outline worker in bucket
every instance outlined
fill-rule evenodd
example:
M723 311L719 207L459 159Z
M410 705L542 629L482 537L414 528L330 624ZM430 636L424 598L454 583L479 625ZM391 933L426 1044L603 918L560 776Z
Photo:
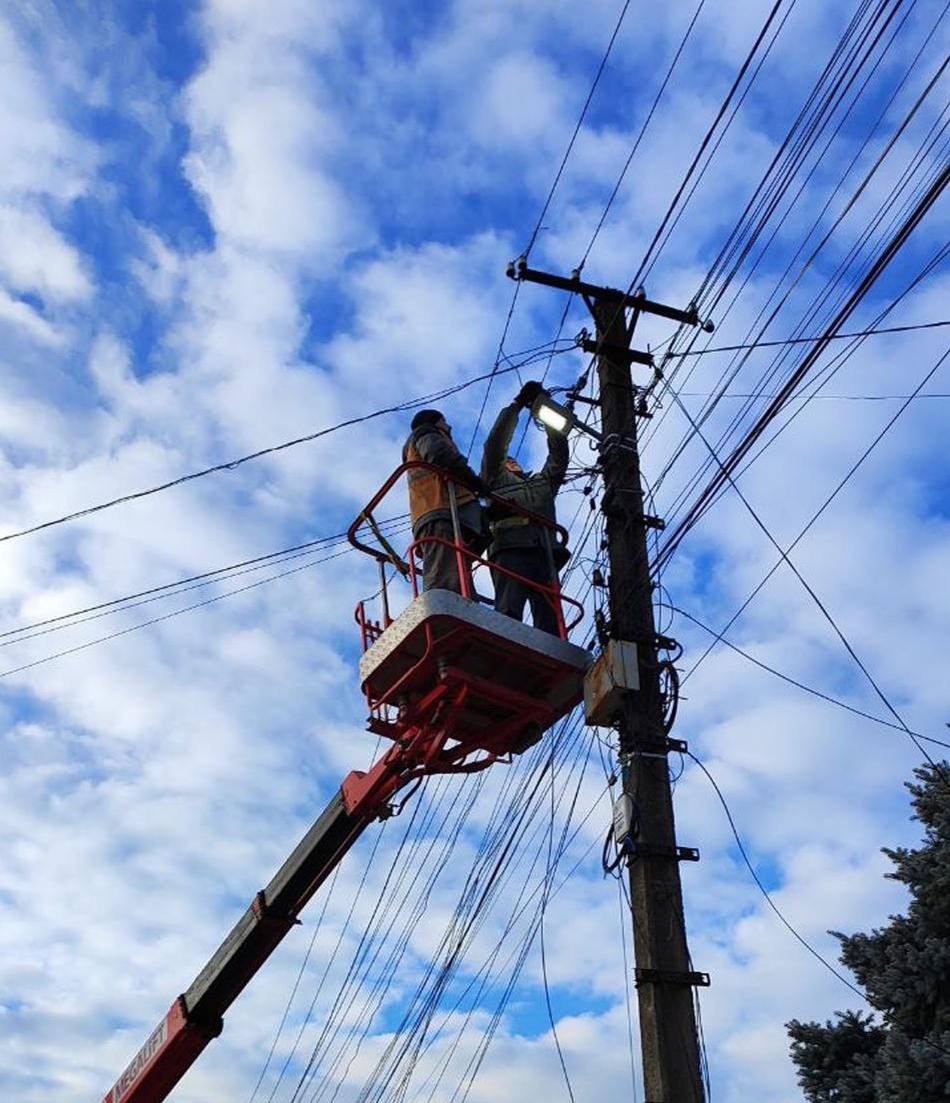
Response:
M485 442L480 474L494 493L550 520L555 521L555 498L565 478L569 457L568 436L546 426L548 449L547 459L539 473L526 472L508 452L522 410L531 408L544 389L539 382L531 381L524 384L514 401L501 410ZM491 538L489 556L492 563L536 583L550 585L556 582L558 569L567 561L566 549L555 545L552 531L533 523L527 517L506 511L495 503L488 511ZM493 573L496 610L519 621L523 619L525 604L530 603L534 627L558 635L558 623L553 602L541 592L496 569Z
M433 409L422 409L412 418L410 434L402 453L404 463L421 460L440 468L452 477L461 537L466 547L477 555L483 550L482 509L477 496L488 492L488 486L470 467L452 439L451 428L440 411ZM418 468L408 471L409 504L414 541L428 540L420 545L423 564L423 590L444 589L462 593L456 550L451 545L455 539L447 481L430 470ZM466 555L463 567L471 587L471 561Z

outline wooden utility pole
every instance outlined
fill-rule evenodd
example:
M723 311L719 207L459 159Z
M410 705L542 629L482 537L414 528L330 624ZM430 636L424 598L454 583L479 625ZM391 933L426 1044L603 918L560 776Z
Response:
M618 732L623 791L614 812L614 837L628 871L633 922L645 1103L703 1103L705 1097L692 987L709 984L709 975L694 971L687 946L679 862L699 860L697 850L676 845L668 753L686 745L668 737L659 653L672 643L657 638L646 529L663 523L645 512L638 451L637 418L645 416L632 381L632 363L655 367L651 354L630 348L636 321L645 312L690 326L701 325L695 306L682 310L648 299L642 289L633 294L584 282L577 271L569 279L529 268L524 257L508 267L508 277L568 291L583 297L594 318L597 340L581 339L580 347L596 356L601 414L600 458L604 485L602 498L609 566L609 622L599 626L602 651L588 675L584 701L589 724L613 726Z
M629 360L616 353L629 348L633 332L622 307L604 301L592 303L600 353L597 357L603 437L602 456L609 579L610 638L636 644L639 689L622 691L617 719L624 796L630 798L634 828L627 858L632 909L645 1099L649 1103L702 1103L704 1096L692 987L709 979L693 971L686 938L678 860L687 855L676 843L656 633L637 440L636 401Z

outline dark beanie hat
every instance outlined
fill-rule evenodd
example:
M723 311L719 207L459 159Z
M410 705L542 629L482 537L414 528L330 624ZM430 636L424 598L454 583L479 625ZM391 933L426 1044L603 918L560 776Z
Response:
M423 409L416 413L411 422L411 429L415 430L425 425L433 425L444 418L442 413L435 409Z

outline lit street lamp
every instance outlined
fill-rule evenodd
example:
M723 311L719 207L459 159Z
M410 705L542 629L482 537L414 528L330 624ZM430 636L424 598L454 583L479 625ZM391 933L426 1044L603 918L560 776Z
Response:
M532 404L531 409L531 416L541 424L558 433L565 434L569 433L571 429L576 428L588 434L598 441L602 440L601 434L579 419L569 407L554 400L547 392L542 390Z

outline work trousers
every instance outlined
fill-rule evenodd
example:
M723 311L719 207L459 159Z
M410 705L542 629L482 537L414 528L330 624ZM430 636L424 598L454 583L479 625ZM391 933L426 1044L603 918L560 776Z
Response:
M462 593L455 548L441 543L427 543L421 545L423 590L442 589ZM415 541L427 537L433 537L448 541L450 545L454 540L454 532L451 520L437 519L421 523L414 535ZM468 581L470 593L474 593L471 574L471 560L467 557L463 557L463 568ZM462 537L468 547L469 531L462 525L461 530Z
M530 604L534 627L554 635L559 635L557 619L552 602L542 593L499 571L492 571L495 593L495 610L522 622L526 602ZM512 571L531 581L546 585L552 584L556 578L547 550L539 546L527 547L510 547L497 550L491 557L493 563Z

